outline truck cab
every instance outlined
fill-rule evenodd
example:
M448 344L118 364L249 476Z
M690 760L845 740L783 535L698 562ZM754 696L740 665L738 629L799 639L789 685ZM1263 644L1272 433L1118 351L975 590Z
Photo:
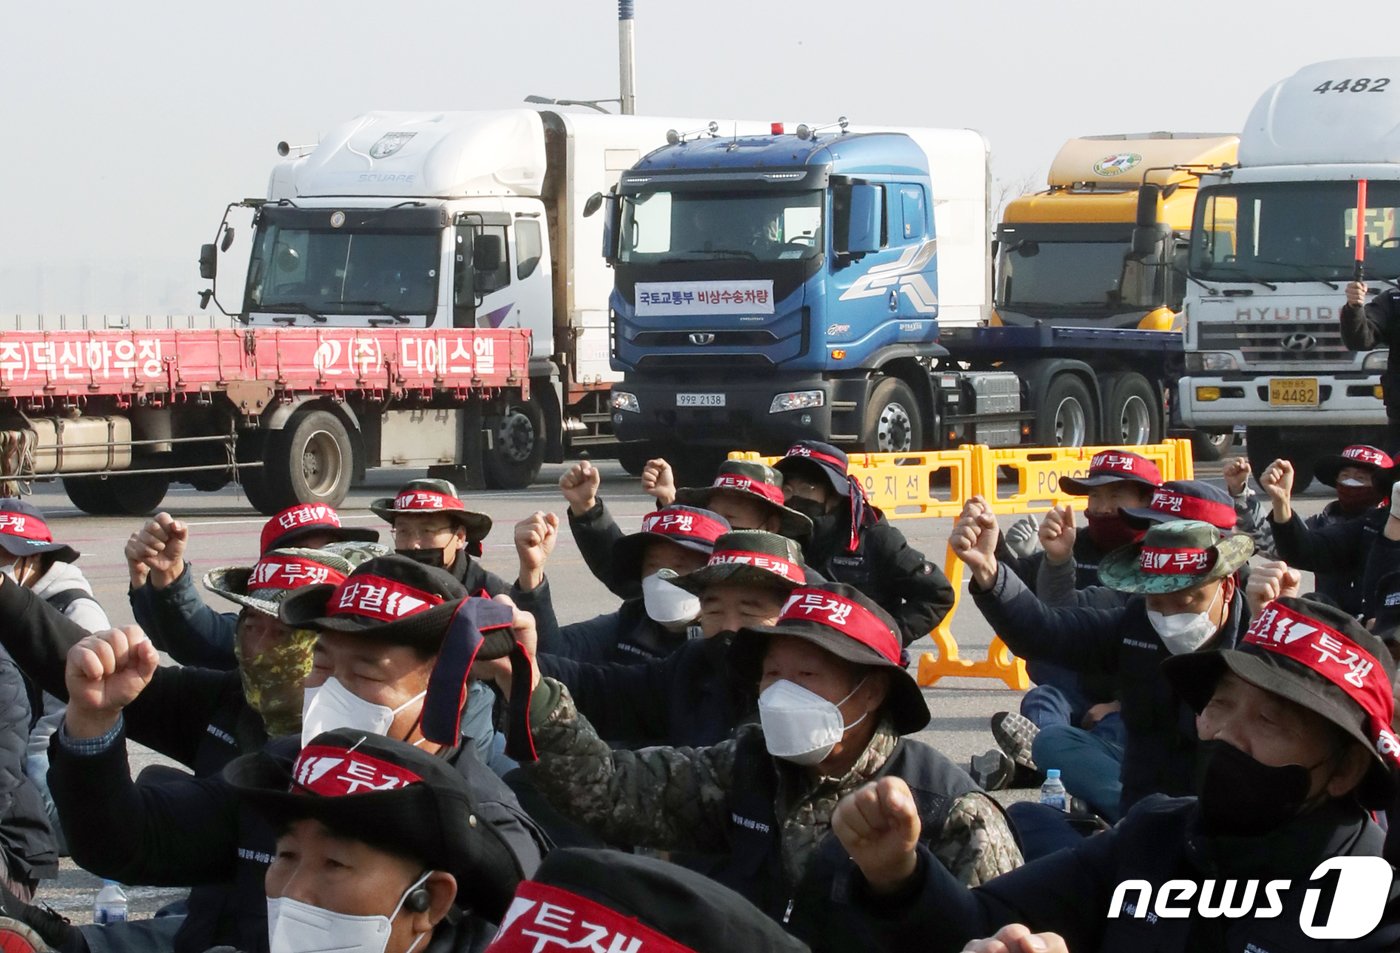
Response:
M779 450L798 437L816 437L873 451L925 447L934 404L927 368L946 353L939 343L939 320L981 321L986 315L988 279L986 252L987 147L979 133L963 130L854 131L797 129L793 134L777 124L770 134L676 140L650 154L622 177L612 208L608 258L614 269L612 365L626 376L612 391L613 423L619 438L651 448L709 446ZM937 192L930 177L931 163L938 168Z
M1397 134L1400 58L1370 58L1313 64L1271 87L1253 108L1240 139L1239 165L1205 177L1196 202L1188 267L1192 281L1187 295L1187 373L1180 386L1183 416L1196 427L1244 423L1250 459L1257 472L1278 456L1293 458L1302 486L1311 479L1310 461L1352 442L1375 442L1386 420L1378 374L1385 366L1387 352L1353 353L1341 341L1339 313L1344 302L1343 285L1352 279L1357 242L1363 243L1366 273L1374 286L1400 278L1400 138ZM1370 183L1364 221L1358 221L1358 179Z

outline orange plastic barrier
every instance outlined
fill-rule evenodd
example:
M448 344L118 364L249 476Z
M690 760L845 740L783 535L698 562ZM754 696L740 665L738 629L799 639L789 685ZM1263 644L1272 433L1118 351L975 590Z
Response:
M871 501L892 520L926 517L957 517L969 498L981 495L996 514L1009 515L1043 512L1067 504L1083 510L1086 498L1063 493L1058 485L1061 475L1086 475L1093 456L1111 447L1053 448L993 448L977 445L942 451L899 454L856 453L849 456L849 472L862 482ZM1030 687L1024 661L1012 654L999 637L994 637L985 659L962 659L950 626L962 599L964 567L949 545L945 553L944 570L954 589L955 604L930 636L937 650L920 655L916 678L926 688L945 676L995 678L1018 691ZM1194 479L1194 465L1190 440L1173 438L1157 444L1127 448L1157 464L1164 481ZM730 459L760 460L772 466L780 457L762 457L754 452L731 452ZM1000 486L1003 474L1016 480L1015 490Z

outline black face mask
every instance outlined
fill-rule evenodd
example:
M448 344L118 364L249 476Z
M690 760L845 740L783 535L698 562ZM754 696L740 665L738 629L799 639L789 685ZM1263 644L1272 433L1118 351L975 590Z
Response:
M402 549L395 551L397 555L403 556L430 567L441 569L445 568L444 555L445 550L441 547L436 548Z
M1278 767L1264 765L1229 743L1217 740L1200 742L1196 757L1195 788L1197 792L1201 832L1208 835L1257 836L1271 832L1301 812L1306 805L1311 784L1310 769L1297 764Z
M825 515L825 509L822 503L802 497L794 496L784 504L789 508L806 516L815 522Z

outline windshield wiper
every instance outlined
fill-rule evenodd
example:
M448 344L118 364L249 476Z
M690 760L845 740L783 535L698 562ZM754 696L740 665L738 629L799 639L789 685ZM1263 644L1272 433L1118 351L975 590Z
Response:
M739 257L757 261L759 257L754 252L740 249L688 249L681 254L692 255Z
M1242 270L1237 268L1238 277L1233 277L1229 276L1228 272L1220 269L1212 269L1213 272L1222 272L1215 275L1216 280L1227 281L1242 281L1261 285L1271 290L1277 290L1277 285L1271 282L1245 274Z
M1321 277L1311 271L1311 266L1293 262L1283 261L1269 261L1267 264L1292 268L1297 270L1307 278L1314 281L1325 284L1332 290L1339 290L1340 286L1327 278Z
M303 303L295 302L262 302L258 310L262 311L277 310L286 310L310 317L318 323L325 323L327 318ZM275 322L290 325L295 323L295 318L288 316L281 316L271 319Z
M368 299L360 300L345 300L338 302L341 306L374 307L376 313L389 316L395 324L405 324L409 322L409 313L392 307L380 301ZM371 324L376 323L373 319L369 319Z

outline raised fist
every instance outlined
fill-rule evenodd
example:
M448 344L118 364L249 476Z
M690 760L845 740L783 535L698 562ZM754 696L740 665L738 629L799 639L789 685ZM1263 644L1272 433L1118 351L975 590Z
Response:
M647 461L640 478L642 489L657 500L658 506L663 507L671 505L675 501L676 491L674 472L670 464L662 457Z
M1060 565L1071 560L1077 535L1072 508L1067 505L1059 508L1053 508L1047 513L1039 531L1040 542L1045 551L1047 561L1053 564Z
M140 695L150 681L159 663L158 651L138 626L128 626L87 636L69 650L65 670L65 681L69 699L65 723L70 734L76 738L98 737L114 726L121 711Z
M1274 521L1281 523L1286 522L1292 517L1291 496L1294 484L1294 470L1291 462L1285 459L1279 459L1271 463L1258 478L1258 482L1271 501Z
M1297 597L1300 593L1302 580L1300 572L1281 561L1268 561L1256 566L1251 567L1248 582L1246 586L1246 600L1252 617L1257 617L1260 611L1269 603L1281 597Z
M1018 520L1003 534L1008 548L1017 556L1023 558L1030 556L1040 548L1038 533L1040 526L1038 518L1032 514Z
M150 568L145 561L145 546L140 542L141 531L137 531L130 536L124 550L124 554L128 564L130 588L134 590L143 587L150 575Z
M1000 535L996 519L982 497L974 496L968 500L954 527L949 542L954 552L969 569L978 585L985 588L995 579L997 568L995 549Z
M164 589L183 574L185 567L183 556L188 540L188 527L162 511L150 519L140 531L128 541L125 552L130 570L137 561L149 568L151 585L155 588ZM133 580L136 574L133 568L132 574Z
M1240 456L1229 459L1224 465L1223 474L1228 492L1233 496L1238 497L1244 494L1249 479L1252 473L1251 465L1247 457Z
M583 516L597 504L597 494L601 480L600 474L590 461L585 460L571 467L560 479L559 485L564 496L575 516Z
M921 831L921 823L912 794L906 782L897 776L887 776L856 790L839 802L831 817L832 829L875 893L893 893L903 886L915 871L917 863L916 849Z

